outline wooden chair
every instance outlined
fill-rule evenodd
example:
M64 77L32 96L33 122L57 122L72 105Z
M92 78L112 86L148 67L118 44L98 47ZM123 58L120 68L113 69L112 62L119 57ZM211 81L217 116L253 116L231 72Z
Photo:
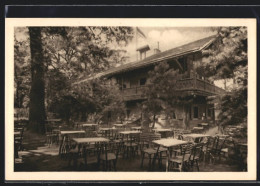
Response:
M100 159L101 163L103 166L103 170L108 171L106 170L110 170L111 172L112 166L112 162L113 164L114 170L117 171L116 166L120 150L121 150L123 144L122 140L120 143L116 143L110 142L110 143L105 145L104 153L102 155L101 153Z
M181 155L175 156L170 156L168 159L168 171L172 170L174 171L178 171L183 172L181 171L188 170L190 167L190 162L191 156L193 145L194 144L191 143L183 145L180 146L181 150Z
M143 167L143 162L145 158L145 155L148 155L149 161L149 171L152 167L152 156L153 158L153 166L154 164L156 156L158 158L160 158L160 155L157 153L159 152L155 145L151 142L154 140L158 140L161 139L161 135L157 133L146 133L140 136L140 140L143 144L141 147L142 147L141 152L141 156L142 158L141 163L141 167ZM148 144L149 145L143 145L146 144ZM158 161L160 161L159 159ZM145 142L147 143L144 143Z
M199 143L197 144L193 147L190 159L190 165L192 169L194 165L195 164L196 164L197 170L198 172L199 170L199 160L201 159L202 151L204 143Z
M22 151L24 147L23 146L23 139L24 127L18 127L20 128L15 128L15 130L13 131L18 132L21 134L19 135L14 137L14 141L17 151Z
M138 154L138 146L140 138L139 139L140 135L139 137L140 134L130 134L128 138L125 140L123 140L123 156L127 155L126 156L128 159L129 155L133 157L135 157L136 154Z

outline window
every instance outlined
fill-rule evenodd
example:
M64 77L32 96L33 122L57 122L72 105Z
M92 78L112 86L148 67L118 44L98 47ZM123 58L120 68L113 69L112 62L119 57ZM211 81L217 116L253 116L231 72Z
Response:
M141 86L146 84L146 78L141 78L140 80L140 84Z
M198 118L198 107L196 106L194 107L193 108L193 118Z
M123 88L125 89L126 88L126 84L123 84Z
M174 111L172 117L174 119L176 119L176 115Z
M211 109L208 109L208 117L211 117Z

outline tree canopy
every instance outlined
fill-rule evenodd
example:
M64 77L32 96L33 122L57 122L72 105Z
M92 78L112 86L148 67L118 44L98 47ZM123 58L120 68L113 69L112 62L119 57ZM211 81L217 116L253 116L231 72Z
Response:
M15 41L15 70L16 74L15 79L16 88L15 105L20 107L24 101L23 97L31 90L29 105L35 103L35 107L39 107L39 105L43 105L41 109L45 111L45 108L61 113L62 111L52 106L63 99L68 100L63 103L72 104L81 103L81 110L86 110L84 103L90 106L91 100L89 96L85 101L82 97L74 97L75 95L71 93L72 83L93 74L109 68L123 62L127 56L124 50L116 50L117 46L126 46L133 36L133 29L130 27L27 27L20 27L15 29L15 35L19 36L21 41ZM43 94L40 94L43 99L38 98L33 100L32 95L35 95L36 90L44 89ZM33 123L44 125L45 115L43 119ZM25 92L22 88L26 85ZM31 111L29 115L35 115ZM36 29L38 36L35 35ZM34 64L37 65L34 69ZM35 85L35 90L32 85Z
M178 90L177 81L182 78L182 74L179 73L179 71L169 67L171 66L166 62L161 62L155 66L153 70L149 72L149 81L145 93L147 100L143 102L143 112L147 112L149 117L153 117L152 122L153 120L153 128L155 124L156 115L164 114L167 115L172 116L172 113L174 113L177 105L183 106L185 109L191 100L189 95L184 92ZM188 128L188 120L184 119L184 125ZM185 114L184 118L187 116Z
M248 70L247 47L247 27L221 27L217 29L218 32L216 40L213 44L208 50L204 51L204 56L203 65L196 70L203 72L205 76L215 80L224 79L232 79L233 81L232 86L227 90L226 94L220 96L216 98L218 103L218 107L220 110L219 119L222 125L236 125L242 123L246 123L247 119L247 86Z

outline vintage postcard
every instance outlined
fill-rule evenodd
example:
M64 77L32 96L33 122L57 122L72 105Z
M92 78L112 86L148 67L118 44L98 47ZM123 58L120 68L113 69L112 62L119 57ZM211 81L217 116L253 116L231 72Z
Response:
M256 19L173 19L74 18L5 18L5 29L5 96L5 177L7 181L27 180L38 181L57 180L88 181L131 180L144 181L165 180L169 181L184 180L256 180L256 28Z

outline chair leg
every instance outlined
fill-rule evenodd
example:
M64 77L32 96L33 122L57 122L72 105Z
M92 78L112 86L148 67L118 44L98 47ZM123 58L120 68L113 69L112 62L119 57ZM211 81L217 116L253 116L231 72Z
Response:
M142 158L141 163L141 167L143 167L143 163L145 154L142 152L141 153Z
M116 166L116 160L113 161L114 170L117 171Z
M151 168L151 154L149 154L149 171Z
M199 172L199 167L198 160L196 160L197 169Z

